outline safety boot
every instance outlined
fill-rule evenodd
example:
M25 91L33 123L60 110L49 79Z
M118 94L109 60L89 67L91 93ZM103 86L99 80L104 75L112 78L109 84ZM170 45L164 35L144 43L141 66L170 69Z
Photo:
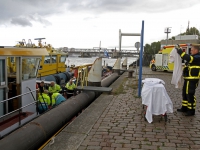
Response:
M188 110L185 116L194 116L195 114L195 110L193 108L192 110Z
M187 112L187 107L183 106L179 109L176 110L179 112Z

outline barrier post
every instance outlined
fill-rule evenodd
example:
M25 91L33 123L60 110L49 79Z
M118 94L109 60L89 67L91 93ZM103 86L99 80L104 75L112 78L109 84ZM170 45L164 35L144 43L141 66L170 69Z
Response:
M139 73L138 88L138 97L141 97L141 90L142 76L142 65L143 51L143 42L144 36L143 38L144 34L144 19L142 22L141 37L140 53L140 57L139 60L140 58L139 69Z

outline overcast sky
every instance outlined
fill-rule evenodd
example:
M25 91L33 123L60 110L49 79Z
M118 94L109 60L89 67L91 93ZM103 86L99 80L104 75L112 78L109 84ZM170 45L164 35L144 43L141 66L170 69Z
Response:
M89 48L98 47L101 40L101 47L113 48L119 46L119 29L121 29L122 33L141 33L142 20L144 20L144 44L162 40L162 39L166 39L166 35L163 30L167 27L172 27L169 37L185 32L188 25L188 20L190 23L190 27L195 27L200 30L200 20L199 18L200 0L0 0L0 45L5 46L12 46L16 44L16 41L31 39L33 43L37 43L33 38L46 38L45 42L52 44L53 47L62 47ZM122 47L134 46L135 42L140 41L140 37L122 37Z

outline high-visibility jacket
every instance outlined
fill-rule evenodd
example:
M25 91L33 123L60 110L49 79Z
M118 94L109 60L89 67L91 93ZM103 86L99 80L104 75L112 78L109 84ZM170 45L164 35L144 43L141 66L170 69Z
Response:
M200 55L199 53L194 55L189 55L184 52L181 54L181 58L187 61L186 64L186 65L183 70L183 75L184 79L192 80L195 79L200 79Z
M59 94L60 96L60 93L53 93L51 99L52 97L52 106L56 104L56 98Z
M65 87L69 90L73 90L77 87L76 86L73 81L71 85L69 82L68 82Z
M59 99L56 99L60 96L62 96L60 93L53 93L51 99L52 97L52 106L57 105L56 101ZM65 97L63 97L63 98L64 98Z
M61 91L61 87L59 85L55 84L52 88L50 85L48 91L51 93L57 93Z
M39 100L41 104L45 104L45 102L48 106L49 105L51 104L50 97L45 93L41 93L43 94L39 93L38 100Z

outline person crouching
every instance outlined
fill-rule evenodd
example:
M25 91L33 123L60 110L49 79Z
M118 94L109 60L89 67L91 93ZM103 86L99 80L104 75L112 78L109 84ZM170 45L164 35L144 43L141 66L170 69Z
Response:
M39 101L38 107L38 111L40 114L46 111L46 109L47 111L51 103L50 98L48 95L48 90L44 90L44 92L43 93L39 93L38 96L38 103Z
M68 83L67 83L65 87L67 91L67 98L69 98L74 95L74 91L76 87L76 86L72 80L71 78Z
M60 93L54 93L51 95L52 107L53 107L58 105L66 100Z

